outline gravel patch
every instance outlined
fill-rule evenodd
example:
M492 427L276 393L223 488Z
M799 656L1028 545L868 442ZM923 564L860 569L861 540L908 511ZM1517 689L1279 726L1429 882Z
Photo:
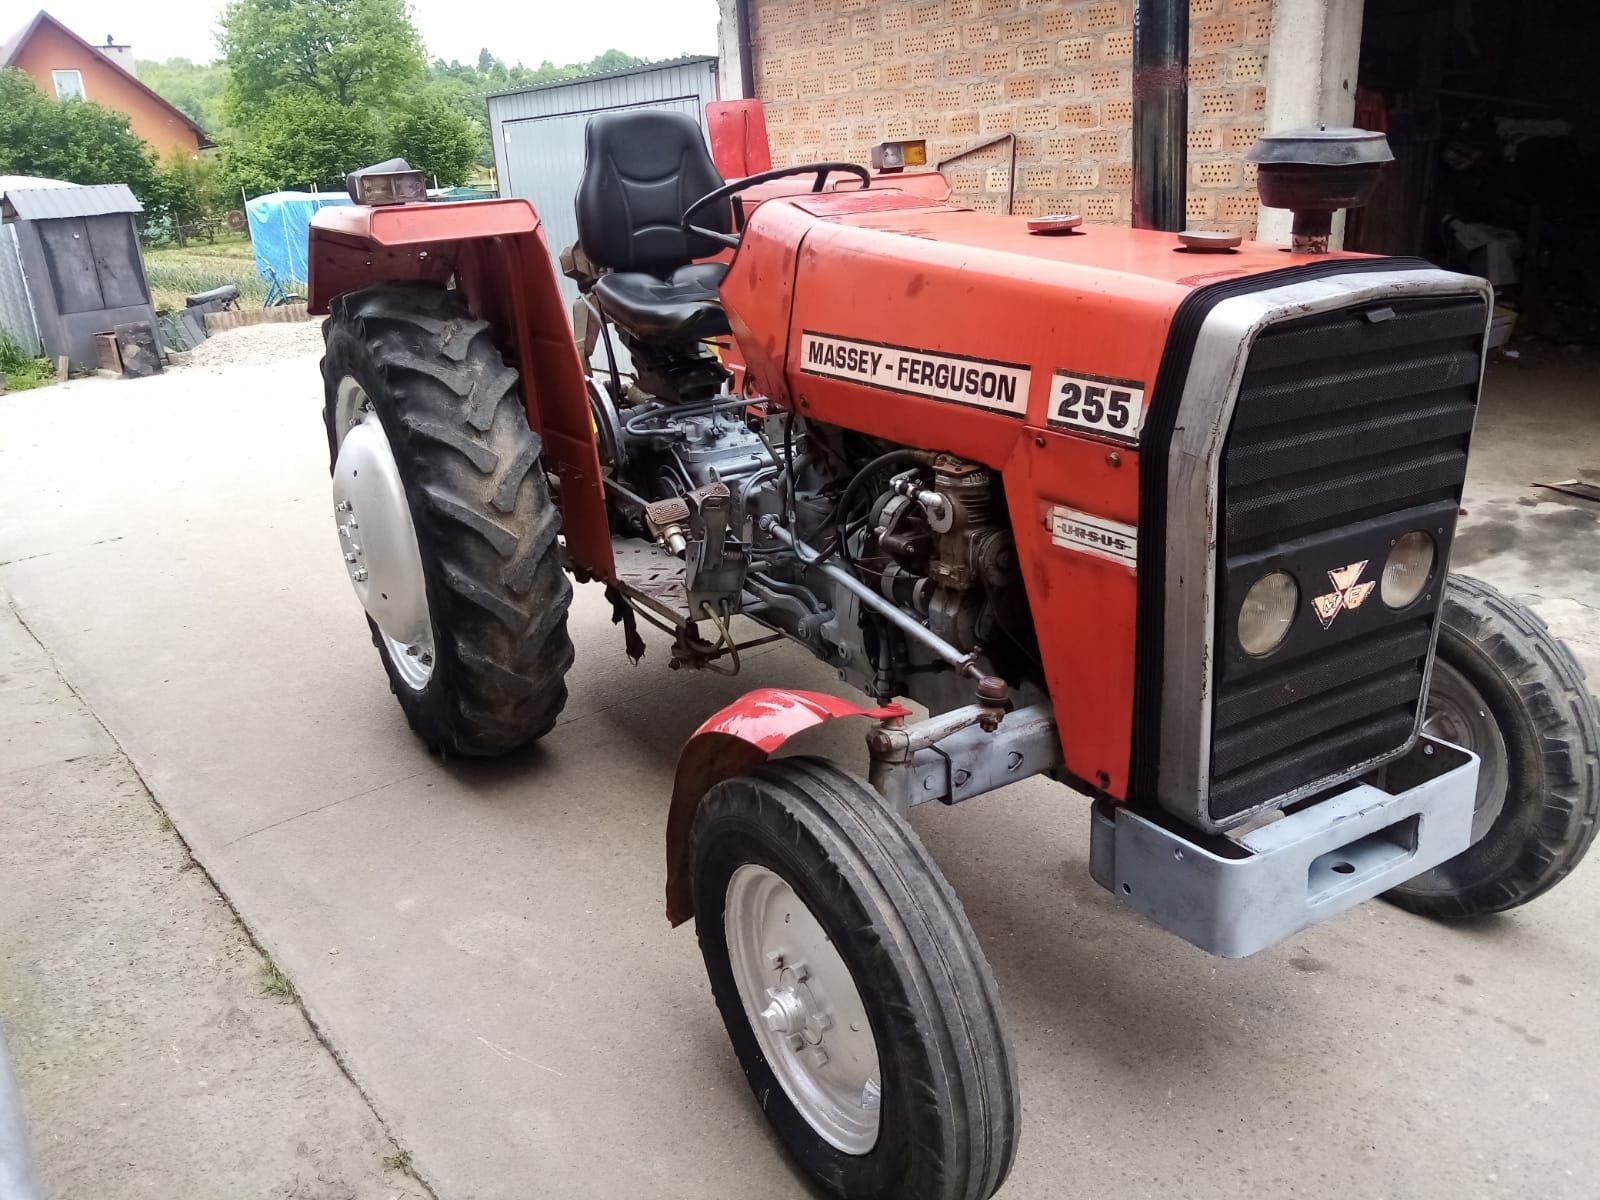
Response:
M320 354L323 348L322 320L287 323L269 323L226 330L213 335L189 353L188 366L217 367L269 363L310 354Z

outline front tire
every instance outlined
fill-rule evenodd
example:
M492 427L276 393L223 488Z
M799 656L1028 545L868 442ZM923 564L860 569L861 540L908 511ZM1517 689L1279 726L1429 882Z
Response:
M1474 844L1460 855L1388 892L1385 897L1408 911L1443 918L1467 918L1511 909L1538 897L1566 877L1583 858L1600 827L1600 713L1574 657L1534 613L1487 584L1467 576L1449 576L1424 730L1480 754L1480 784L1473 826Z
M958 900L910 828L863 782L822 760L793 756L714 786L701 803L691 833L692 880L698 937L716 1001L743 1071L773 1129L802 1169L830 1195L856 1200L983 1200L999 1189L1014 1159L1020 1113L1016 1080L994 980Z
M391 684L412 728L435 751L445 755L497 755L532 741L552 729L567 697L564 678L574 656L566 625L572 587L560 568L559 519L540 464L540 439L528 426L515 371L506 364L485 321L474 318L454 292L426 285L386 284L339 296L324 327L325 422L334 477L341 547ZM369 479L390 470L399 480L387 493L354 475L365 463Z

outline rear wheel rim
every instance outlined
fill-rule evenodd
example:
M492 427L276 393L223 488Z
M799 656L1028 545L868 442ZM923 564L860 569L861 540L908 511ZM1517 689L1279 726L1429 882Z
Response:
M1436 658L1432 673L1423 732L1478 754L1480 762L1472 825L1472 843L1476 844L1483 839L1503 811L1509 791L1509 756L1504 735L1482 694L1460 671L1444 660Z
M435 660L435 642L419 546L408 499L387 433L363 386L351 375L340 380L334 405L337 445L333 477L334 514L347 573L357 596L379 632L388 661L400 682L413 691L424 690L432 678Z
M865 1155L879 1139L882 1078L876 1044L862 999L848 967L812 911L781 876L763 865L742 864L729 879L724 908L724 931L731 970L748 1022L770 1067L796 1110L819 1136L846 1155Z

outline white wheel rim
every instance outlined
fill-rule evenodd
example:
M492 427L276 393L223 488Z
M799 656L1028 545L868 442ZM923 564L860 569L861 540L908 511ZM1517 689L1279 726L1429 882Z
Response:
M435 644L418 541L402 479L385 430L364 389L353 377L345 376L336 392L335 417L338 445L333 476L334 514L346 570L359 601L380 631L391 667L406 686L419 691L426 687L434 670Z
M878 1142L882 1078L876 1046L863 1003L848 967L811 911L781 876L764 866L745 863L732 874L725 898L724 929L732 973L747 1017L761 1049L788 1098L812 1128L832 1146L850 1155L865 1155Z

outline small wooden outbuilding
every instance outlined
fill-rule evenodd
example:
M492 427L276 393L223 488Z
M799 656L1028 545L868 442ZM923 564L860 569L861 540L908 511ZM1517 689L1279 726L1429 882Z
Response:
M18 315L10 312L19 291L25 298L40 350L51 359L66 355L74 365L93 366L98 362L96 335L126 324L144 322L154 328L155 314L143 265L134 218L143 208L125 184L82 186L25 177L0 177L0 279L20 277L21 286L0 287L7 300L8 316L2 323L9 328L26 327Z

